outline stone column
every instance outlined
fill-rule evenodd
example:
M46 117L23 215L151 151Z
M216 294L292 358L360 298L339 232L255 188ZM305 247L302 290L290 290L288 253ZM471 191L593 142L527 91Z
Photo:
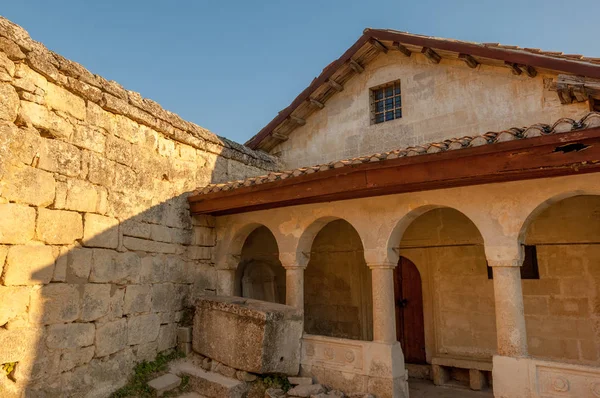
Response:
M235 292L235 277L236 269L217 269L217 295L222 296L234 296Z
M286 266L286 305L304 310L304 271L306 267L302 266Z
M497 338L497 347L498 355L509 357L526 357L528 354L526 329L524 313L522 287L520 273L520 267L523 261L523 251L520 245L508 247L485 248L489 266L493 269Z
M387 264L368 264L372 274L373 313L373 339L377 342L393 343L397 341L395 319L394 282L393 276L394 264Z

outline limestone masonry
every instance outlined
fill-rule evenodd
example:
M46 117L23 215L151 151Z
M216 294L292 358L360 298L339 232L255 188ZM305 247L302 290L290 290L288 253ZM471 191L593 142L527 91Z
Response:
M191 221L185 194L198 186L259 174L278 168L273 158L220 137L165 110L156 103L92 73L31 40L26 30L0 17L0 304L0 364L17 362L10 379L1 373L0 396L79 396L104 397L125 383L136 362L154 359L155 355L176 345L176 327L189 317L185 310L198 295L215 293L216 273L211 258L215 243L214 222L211 216Z

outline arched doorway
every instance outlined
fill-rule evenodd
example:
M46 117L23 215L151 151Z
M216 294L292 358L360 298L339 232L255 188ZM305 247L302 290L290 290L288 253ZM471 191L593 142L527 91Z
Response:
M236 273L236 278L235 295L260 300L285 304L285 271L280 262L277 243L274 236L268 228L262 226L255 229L246 239L243 246L239 264Z
M405 257L400 257L398 265L394 271L394 285L396 308L395 306L397 339L401 344L405 359L407 363L422 364L426 363L426 358L424 320L422 286L421 276L415 264Z
M597 330L600 323L600 196L582 195L564 199L552 204L531 218L522 230L522 243L526 249L524 263L521 270L524 308L529 354L537 358L586 365L597 366L600 360L600 335ZM526 278L523 271L532 264L538 269L535 278ZM534 261L527 261L528 252L532 256Z
M356 230L347 221L339 219L328 223L318 233L312 243L309 262L305 272L305 331L310 334L359 340L372 340L372 304L371 275L365 261L362 242Z

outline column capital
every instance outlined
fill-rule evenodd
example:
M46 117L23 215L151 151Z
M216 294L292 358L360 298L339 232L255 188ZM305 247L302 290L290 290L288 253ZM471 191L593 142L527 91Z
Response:
M304 270L308 267L306 265L290 264L282 264L285 270Z
M484 247L488 265L491 267L519 267L522 265L524 258L524 250L522 245L515 241L515 244L497 246L485 245Z
M367 265L371 270L380 269L391 269L393 270L397 265L398 264L391 263L387 262L389 263L368 263Z

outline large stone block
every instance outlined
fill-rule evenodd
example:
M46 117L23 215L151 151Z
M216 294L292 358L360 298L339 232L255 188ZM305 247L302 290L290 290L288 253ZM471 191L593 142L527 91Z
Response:
M72 124L71 124L65 119L50 111L46 107L33 102L25 101L20 101L19 115L24 120L29 120L35 127L46 131L56 138L69 139L73 133L74 129Z
M17 362L32 354L35 350L38 343L38 335L39 331L35 329L27 329L7 330L0 327L0 363Z
M32 292L30 306L30 321L34 323L47 324L53 324L71 322L79 318L81 301L78 286L69 284L58 283L44 286L39 289Z
M26 245L24 246L13 246L9 248L6 263L6 268L4 276L4 284L9 286L12 285L25 285L46 284L51 281L54 271L54 265L55 259L51 246L34 246Z
M136 254L131 252L119 253L111 250L103 249L94 249L92 265L92 270L89 281L99 283L105 282L124 283L137 283L139 280L139 275L141 264L140 258Z
M81 212L94 212L97 210L99 202L99 188L86 181L71 179L67 181L65 198L64 203L64 209L73 210ZM57 198L58 196L58 187L57 189Z
M33 237L35 229L35 220L36 216L35 209L28 206L13 204L0 204L0 228L0 244L21 244L30 241Z
M130 285L126 287L124 300L123 311L124 314L132 314L149 312L151 307L151 292L150 285Z
M157 341L157 351L161 352L174 347L177 345L177 324L167 324L165 325L161 325L160 328Z
M84 246L108 248L116 249L118 245L119 234L118 225L118 220L114 218L99 215L91 213L86 213L85 217L83 241Z
M46 93L46 100L49 106L53 109L67 113L76 118L82 120L86 117L86 108L85 101L81 98L58 86L48 82Z
M49 244L70 244L83 237L83 227L82 218L80 214L76 212L57 210L52 210L41 208L38 211L38 215L36 233L38 239Z
M0 286L0 309L0 327L5 325L11 319L25 313L29 304L29 296L30 288L24 287L10 287Z
M85 321L93 321L104 316L109 312L111 300L111 284L86 284L83 289L82 311L81 312L80 320Z
M0 119L9 121L10 122L14 122L17 116L19 105L19 97L14 87L7 83L0 83L0 104L3 104L0 107Z
M70 279L79 282L85 282L89 278L92 262L92 256L93 252L91 249L73 248L66 254L67 264L66 276Z
M61 174L72 177L76 176L80 173L81 163L81 159L80 150L73 145L59 140L51 139L44 139L40 148L38 167L44 170Z
M124 349L127 345L127 322L125 318L123 318L116 321L97 325L95 342L96 348L96 356L100 357L108 355Z
M74 145L100 153L104 152L106 141L106 137L99 128L95 128L87 125L80 125L76 127L72 140Z
M154 342L158 338L161 325L157 314L148 314L146 315L142 315L129 317L127 322L128 330L128 344L131 345Z
M88 346L93 344L95 335L95 328L93 324L89 323L70 323L66 324L52 325L48 327L46 343L49 349L62 349L82 347Z
M3 197L11 201L45 207L53 203L55 196L55 181L51 173L28 166L10 168L5 175L5 185L2 192Z
M205 297L197 300L194 319L193 338L194 351L237 369L259 374L270 373L280 373L297 376L299 370L300 352L300 340L303 329L303 314L301 310L284 305L237 297Z

